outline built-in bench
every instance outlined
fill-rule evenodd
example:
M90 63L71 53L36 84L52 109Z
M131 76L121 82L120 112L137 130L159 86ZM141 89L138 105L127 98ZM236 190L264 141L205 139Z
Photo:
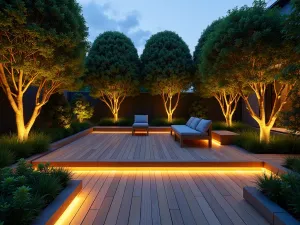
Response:
M183 147L183 141L186 140L208 140L209 148L213 147L212 146L212 133L211 135L212 129L212 121L194 117L191 117L188 122L184 125L172 125L171 128L171 135L172 135L174 131L174 136L175 142L177 137L179 138L180 142L180 146Z
M233 144L233 141L236 136L240 134L238 134L230 131L222 130L213 130L212 133L212 138L218 142L219 144L224 145L229 145Z

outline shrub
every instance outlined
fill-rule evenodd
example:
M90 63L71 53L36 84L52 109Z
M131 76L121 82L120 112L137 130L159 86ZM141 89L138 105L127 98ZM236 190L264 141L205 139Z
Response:
M217 121L212 123L213 130L226 130L236 132L238 133L244 131L249 130L253 130L256 128L254 128L249 125L239 122L233 122L231 127L228 127L226 123L225 122Z
M287 167L289 169L290 169L298 173L300 173L300 157L288 157L285 159L284 166Z
M89 128L90 127L92 126L88 123L86 122L82 123L74 122L71 125L71 129L66 131L68 132L69 131L71 136L71 134L74 134Z
M276 203L299 219L300 217L300 176L295 173L289 173L291 174L286 174L279 176L272 174L270 176L266 175L260 176L257 181L257 185L259 190L264 194L271 200Z
M206 107L202 107L205 105L203 101L204 100L196 100L198 101L194 101L189 109L189 114L191 117L206 118L207 118L208 111Z
M79 94L77 94L73 100L73 112L76 116L79 122L82 123L84 120L89 119L93 116L94 110L94 109L90 104L84 97L83 95Z
M6 146L4 146L0 145L0 168L2 168L6 166L11 165L15 160L15 156L12 151L6 148Z
M99 121L98 125L101 126L132 126L132 125L134 121L133 119L125 118L119 118L118 121L115 122L113 118L103 118Z
M2 221L6 224L31 224L32 222L39 213L44 208L57 196L64 185L63 182L68 182L70 172L63 169L54 169L49 167L49 165L44 165L40 168L47 168L39 171L33 170L32 166L24 160L20 160L17 165L16 169L6 168L0 170L0 221Z
M167 122L169 121L165 118L156 118L151 121L150 120L150 125L155 126L169 126L174 124L178 125L182 125L186 124L187 120L183 118L173 118L172 122Z
M1 149L6 149L6 151L9 151L13 153L17 159L27 157L33 154L40 153L48 150L49 148L50 142L50 138L46 135L42 133L32 132L31 133L27 141L20 142L18 139L17 135L5 135L0 138L0 143Z
M271 143L261 142L260 143L259 135L259 131L249 130L248 131L244 131L239 134L235 139L234 143L239 146L251 152L256 153L267 153L288 154L286 153L293 154L300 154L300 138L296 136L284 135L271 135L270 142Z

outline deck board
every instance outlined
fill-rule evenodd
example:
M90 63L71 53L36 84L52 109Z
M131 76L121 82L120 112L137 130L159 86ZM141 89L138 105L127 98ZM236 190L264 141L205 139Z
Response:
M178 141L174 141L174 137L167 133L152 133L148 136L132 136L128 133L99 133L95 132L87 135L34 161L35 162L116 162L133 161L137 162L150 161L186 162L217 161L260 161L263 157L243 151L234 146L221 146L214 143L212 149L208 148L206 141L191 142L187 142L185 146L181 148ZM282 160L282 157L274 156L264 157L266 158L270 158L276 161Z
M140 225L148 224L155 225L190 224L205 224L209 225L228 224L251 224L268 225L265 219L259 215L252 206L247 203L241 196L242 188L236 181L244 178L256 176L263 172L248 172L244 174L232 172L224 172L216 174L208 171L157 171L149 170L128 172L120 170L121 171L100 171L86 172L74 171L75 176L80 177L85 180L85 185L77 198L71 204L57 222L56 225L73 224L107 224L112 225L116 224L121 225L133 224ZM221 190L226 190L228 194L224 195ZM222 188L215 188L219 186Z

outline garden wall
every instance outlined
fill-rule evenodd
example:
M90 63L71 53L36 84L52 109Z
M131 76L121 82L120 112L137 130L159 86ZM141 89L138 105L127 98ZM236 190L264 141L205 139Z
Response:
M127 97L122 104L119 114L119 117L123 117L132 118L136 114L145 114L149 115L149 120L152 120L154 118L165 118L167 117L162 101L161 97L159 95L153 96L148 93L141 93L134 97ZM207 118L211 119L215 121L220 121L224 120L222 113L217 101L213 98L206 99L202 99L194 93L183 93L180 100L179 105L174 114L174 118L186 118L187 120L190 115L189 111L193 102L201 100L201 106L207 109ZM82 92L93 105L94 105L95 109L94 115L91 121L97 122L104 117L113 117L107 106L102 101L92 98L86 93ZM234 120L240 120L242 115L241 114L241 106L240 104L235 115ZM77 92L68 92L67 96L69 102L74 96Z
M166 118L166 114L160 96L153 96L148 93L139 93L141 94L134 97L129 97L125 99L121 107L119 117L124 117L133 118L133 115L138 114L148 114L151 121L154 118ZM207 118L217 121L223 120L223 117L217 101L213 98L207 99L202 99L193 93L183 93L178 107L174 114L174 118L187 118L190 116L189 111L193 102L200 100L202 107L207 108ZM14 113L4 93L0 89L0 133L16 132L16 129ZM106 117L113 117L105 104L99 100L89 96L87 92L81 92L91 103L96 108L92 120L96 124L100 119ZM33 108L33 101L30 100L35 98L36 88L30 88L24 96L24 103L25 120L28 120ZM53 110L53 106L49 107L44 107L41 114L37 120L34 128L50 127L52 118L48 115L52 113L44 112L47 110ZM235 115L235 120L239 120L242 118L241 109L241 104L240 104ZM66 92L65 95L70 102L77 92Z

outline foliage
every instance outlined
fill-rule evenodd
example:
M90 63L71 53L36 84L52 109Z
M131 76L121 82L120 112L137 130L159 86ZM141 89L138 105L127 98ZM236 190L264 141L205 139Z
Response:
M150 123L151 126L169 126L174 124L179 125L185 125L187 121L186 119L182 118L174 118L170 123L167 119L163 118L156 118L150 121Z
M228 127L232 127L232 117L236 110L240 96L238 93L235 82L233 74L229 74L225 73L221 77L219 73L211 73L205 70L206 67L209 66L210 61L206 59L207 55L203 50L205 46L206 42L210 42L210 36L214 34L218 30L218 26L222 25L224 18L222 18L212 22L203 32L199 40L194 52L193 58L197 69L196 71L197 77L194 81L193 86L195 91L204 97L214 97L218 102L220 106Z
M8 147L1 145L0 146L0 168L2 168L12 164L15 160L15 156L13 152L10 150L6 148Z
M99 121L98 125L101 126L133 126L131 125L135 122L134 121L133 119L125 118L120 118L118 119L120 120L116 121L110 118L103 118Z
M280 176L272 174L268 176L269 175L264 175L259 177L257 181L257 185L260 191L264 194L271 200L279 205L286 210L293 214L296 218L300 218L300 197L299 193L300 189L300 178L299 174L293 173L285 174Z
M76 100L73 107L73 112L76 116L79 122L82 123L84 120L89 119L93 116L94 110L94 109L86 99L82 96Z
M290 131L294 134L297 134L300 130L300 89L296 89L292 92L291 97L291 109L288 111L282 112L279 118L279 124L284 127Z
M98 36L94 42L89 52L86 62L85 82L91 87L91 94L95 97L99 98L108 106L116 121L118 120L118 112L123 101L128 96L132 96L138 93L138 86L140 79L139 77L140 63L137 51L132 41L125 35L119 32L105 32Z
M269 144L263 141L261 143L258 131L252 130L248 130L250 131L244 131L239 134L235 139L234 143L240 147L241 147L249 151L254 153L287 154L300 154L300 138L296 136L285 135L277 134L271 135Z
M232 131L238 133L245 131L253 130L256 129L251 127L251 126L241 122L233 122L231 127L228 127L226 123L224 122L219 122L217 121L212 123L212 129L215 130L225 130Z
M300 17L300 1L298 0L292 0L293 9L285 22L284 31L284 33L287 39L293 41L293 46L295 46L295 48L296 52L300 53L300 39L299 41L300 33L300 23L299 25Z
M284 166L287 167L287 168L299 173L300 173L300 157L294 157L290 156L290 157L285 158Z
M50 142L50 138L46 135L42 133L32 132L29 137L28 140L22 142L18 139L17 135L5 135L1 137L0 138L0 143L1 149L6 149L6 151L10 151L11 152L15 155L17 159L27 157L33 154L35 154L43 152L48 150L49 148Z
M74 122L71 125L71 127L69 131L70 132L73 134L75 134L79 132L87 129L91 127L90 123L84 122L86 123Z
M192 58L188 47L184 41L176 33L169 31L163 31L152 36L147 42L141 56L142 66L142 71L146 86L153 95L162 95L163 102L168 118L169 122L171 122L173 113L176 109L180 98L180 94L183 90L187 90L191 86L193 67Z
M45 169L36 171L24 160L20 160L16 169L6 168L0 170L0 220L4 222L4 224L31 224L32 222L39 213L44 208L51 202L52 202L62 189L67 184L71 177L70 172L60 168L60 173L57 173L58 169L51 168L47 165L39 166Z
M83 66L86 51L88 46L87 40L87 28L79 4L74 0L65 1L57 0L52 0L51 4L47 1L20 0L18 1L0 1L0 38L1 42L0 51L0 83L16 115L16 121L19 141L26 140L31 129L42 108L48 101L52 94L66 88L72 89L76 86L76 82L83 72ZM25 123L24 119L23 104L23 96L30 86L37 86L36 97L32 99L34 105L34 109L29 120Z
M274 124L282 108L289 96L289 93L293 88L297 79L292 73L282 73L283 69L292 64L299 57L293 50L291 42L287 41L282 32L285 19L280 13L278 9L269 9L265 7L265 2L260 0L256 0L252 7L245 6L231 10L211 34L203 46L202 53L202 59L199 65L201 71L209 76L230 77L236 81L234 83L243 99L250 114L260 127L260 140L268 143L270 136L270 131ZM266 120L265 109L265 92L268 85L272 86L274 93L274 102L271 114L269 120ZM254 93L258 101L259 111L258 115L249 103L248 96L250 91Z
M194 101L189 109L189 114L191 117L206 118L207 118L208 111L206 107L203 106L205 105L203 101L204 100L196 100L198 101Z

